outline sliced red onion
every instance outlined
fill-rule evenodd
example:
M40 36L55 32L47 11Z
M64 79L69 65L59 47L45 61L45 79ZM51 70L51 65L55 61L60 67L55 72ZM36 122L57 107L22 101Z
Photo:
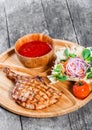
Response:
M67 64L66 67L66 74L70 76L75 77L83 78L86 74L87 69L90 67L84 60L78 57L74 58L71 58L69 59Z

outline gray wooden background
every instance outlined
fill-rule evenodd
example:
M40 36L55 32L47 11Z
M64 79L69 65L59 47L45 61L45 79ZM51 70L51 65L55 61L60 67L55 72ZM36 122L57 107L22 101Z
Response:
M92 0L0 0L0 53L4 52L5 51L14 44L17 39L22 36L29 33L38 32L45 32L54 38L57 38L69 40L73 42L77 42L82 45L85 46L92 46ZM92 130L92 101L89 102L89 103L80 109L72 113L59 117L44 119L29 118L21 116L16 115L10 112L9 112L1 107L0 110L0 130Z

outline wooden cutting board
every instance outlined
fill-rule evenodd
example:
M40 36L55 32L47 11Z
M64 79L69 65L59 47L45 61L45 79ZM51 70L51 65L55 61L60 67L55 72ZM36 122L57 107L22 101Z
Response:
M15 53L14 48L13 46L12 48L8 50L2 54L0 56L0 105L6 109L16 114L17 114L29 117L33 117L42 118L51 117L60 116L69 113L78 109L83 106L87 103L92 99L92 92L90 93L88 97L82 100L80 100L73 96L72 91L73 82L66 81L64 82L58 82L52 85L55 87L61 90L62 92L62 96L60 100L55 104L50 106L50 107L40 110L32 110L26 109L20 106L12 100L10 93L14 87L14 83L6 77L2 70L2 68L6 66L10 67L10 68L18 73L28 74L33 75L42 75L46 76L48 73L51 66L47 66L44 68L37 68L33 69L25 68L21 62L18 59ZM62 40L57 39L53 39L54 41L55 46L55 50L59 48L59 47L68 46L68 47L75 46L79 46L78 44ZM92 84L89 85L92 86Z

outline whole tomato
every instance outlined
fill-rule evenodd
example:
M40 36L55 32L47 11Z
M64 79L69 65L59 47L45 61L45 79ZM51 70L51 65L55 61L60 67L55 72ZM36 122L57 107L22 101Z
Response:
M73 87L73 94L78 98L83 99L87 97L90 92L90 89L88 84L84 81L79 81L75 83Z

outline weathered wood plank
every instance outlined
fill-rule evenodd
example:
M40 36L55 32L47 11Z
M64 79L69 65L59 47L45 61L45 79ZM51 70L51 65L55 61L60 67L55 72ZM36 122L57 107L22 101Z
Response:
M1 108L0 109L0 130L21 130L21 127L20 120L19 116L13 114Z
M66 3L67 1L67 6L68 6L71 17L75 30L77 37L78 40L81 45L86 46L92 46L92 1L90 0L84 0L86 1L79 0L73 1L75 0L67 0ZM89 103L85 106L80 109L79 110L79 111L69 114L70 122L71 122L71 126L72 130L77 130L81 129L82 130L86 129L87 130L91 130L92 128L92 119L91 121L92 113L92 102Z
M83 118L84 117L79 116L81 115L80 109L74 112L69 114L70 121L71 125L71 129L74 130L86 130L85 122ZM82 109L83 111L83 108Z
M7 0L6 3L6 11L9 31L10 43L12 46L18 38L23 35L28 33L37 32L43 32L44 30L48 32L49 29L49 31L51 36L55 38L59 38L66 39L73 41L76 41L76 32L74 32L74 29L72 25L72 20L69 15L68 9L64 0L63 1L59 0L42 0L42 7L41 5L41 1L39 0L30 0L22 1L18 0L14 1ZM68 118L68 115L63 116L61 117L45 119L41 119L29 118L21 117L22 119L23 129L26 130L34 129L35 130L44 130L42 129L50 130L54 129L55 130L69 130L72 128L74 130L80 130L78 129L84 130L87 128L91 128L89 123L86 128L86 121L82 118L82 114L83 115L81 110L86 109L84 108L82 109L80 109L80 110L70 114L69 113L69 120ZM70 128L69 121L70 118L71 126ZM84 115L85 118L88 118L86 117L88 116ZM43 13L44 10L44 15ZM76 120L73 119L75 118Z
M8 50L8 41L7 32L6 21L4 8L3 1L0 1L0 53L4 52L7 48Z
M21 130L20 117L13 114L7 111L0 107L0 130ZM8 50L9 44L8 33L7 29L7 25L5 13L4 4L2 0L0 2L0 53L4 52L7 48Z
M69 10L71 15L71 18L73 22L77 36L79 41L81 45L88 46L92 46L92 0L75 0L77 1L73 0L66 0L68 3Z
M10 43L12 46L18 38L23 35L28 33L39 32L47 31L48 33L48 28L47 21L44 20L48 19L48 15L46 19L45 18L44 13L46 13L45 11L43 14L43 9L40 0L24 0L20 1L20 0L13 1L7 0L6 4L7 14L7 18L9 31ZM65 115L65 116L54 118L45 119L41 119L29 118L21 117L22 120L23 130L29 129L28 130L32 129L35 130L37 129L40 130L46 129L51 130L53 129L58 130L64 130L68 129L69 130L71 129L69 123L68 115ZM55 37L57 32L56 31L54 36L53 34L53 37ZM71 29L73 33L73 29L71 25ZM70 20L67 24L69 23L70 25L71 21ZM63 32L64 34L65 37L65 32ZM48 9L50 8L49 6ZM53 14L54 16L54 11ZM63 22L64 24L64 19ZM50 32L50 27L49 30ZM52 9L51 11L53 11ZM67 19L66 21L68 21ZM75 37L74 35L73 37ZM59 7L59 4L58 5ZM69 15L68 16L69 18Z
M71 124L71 129L74 130L92 130L92 108L91 110L92 106L92 101L89 102L89 103L77 111L70 114L69 115L70 120Z
M92 101L90 101L87 105L80 109L81 115L80 116L85 122L85 126L87 130L92 130Z
M70 8L67 6L64 7L64 5L67 5L67 1L66 3L63 1L58 0L52 1L50 0L46 1L44 0L43 3L43 8L45 9L43 9L45 13L45 17L48 25L48 28L51 30L49 31L52 36L58 38L56 37L62 38L60 37L70 40L75 41L75 35L76 37L77 42L78 40L75 28L74 28L74 24L71 17L70 10L67 10L69 11L66 10ZM86 128L86 124L84 120L81 115L83 115L80 110L77 111L70 114L69 115L70 122L72 130L85 130ZM58 21L55 21L55 18L59 19L58 20ZM75 1L74 5L76 3ZM59 21L60 19L60 22L57 22ZM71 28L73 27L73 29ZM61 29L62 27L62 31ZM74 29L74 31L72 30ZM72 117L73 115L73 119ZM71 26L72 24L72 27ZM68 38L65 38L66 37ZM83 111L83 108L82 109Z
M68 120L68 116L64 115L66 116L51 118L45 119L41 119L37 118L39 119L31 118L27 119L29 118L22 118L23 128L23 130L27 130L25 129L29 130L33 129L31 130L71 130L70 125Z
M42 12L42 8L40 6L40 1L38 0L21 0L23 1L18 0L14 1L10 0L6 0L7 17L8 17L7 21L8 21L9 34L10 38L10 44L13 45L18 38L26 34L30 33L39 32L41 33L45 31L45 32L47 31L48 32L46 23L44 17L43 13Z
M76 42L76 38L74 37L76 37L72 24L69 14L66 4L65 0L42 0L42 4L45 17L47 24L48 29L51 36L55 38L65 39L68 40Z

